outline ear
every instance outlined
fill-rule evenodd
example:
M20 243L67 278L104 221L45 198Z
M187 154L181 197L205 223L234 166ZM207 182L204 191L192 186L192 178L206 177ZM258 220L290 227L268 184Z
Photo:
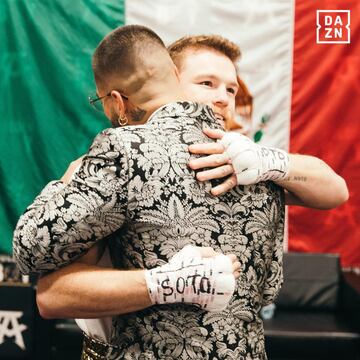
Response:
M126 111L126 105L121 95L118 91L114 90L112 90L111 93L111 95L116 104L117 105L115 105L119 115L124 116L124 115Z

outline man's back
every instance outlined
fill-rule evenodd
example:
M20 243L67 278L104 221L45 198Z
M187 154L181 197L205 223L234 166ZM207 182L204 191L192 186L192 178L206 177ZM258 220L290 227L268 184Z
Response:
M180 358L189 359L239 358L248 354L253 359L264 358L262 323L257 314L262 305L272 300L278 292L282 279L281 266L284 211L281 190L271 182L250 186L240 187L221 197L215 197L210 194L211 183L198 183L188 166L189 154L186 149L190 144L204 141L203 127L218 127L216 121L205 107L192 103L173 103L165 106L156 112L146 125L116 130L128 156L127 210L124 225L110 242L111 252L115 266L119 268L151 268L162 265L186 245L208 246L223 253L233 253L237 255L242 266L234 295L226 310L219 313L210 313L189 305L182 304L154 306L145 310L118 317L114 322L112 342L121 348L121 358L130 359L132 354L142 354L144 359Z
M189 158L188 145L205 140L202 130L206 126L215 128L219 126L209 107L185 102L168 104L154 113L146 125L117 129L108 129L96 138L78 173L70 184L50 183L35 200L19 221L14 238L14 251L24 272L56 269L67 264L88 250L94 243L116 231L121 241L114 236L110 242L111 254L115 268L152 268L166 263L170 258L187 244L208 246L223 253L234 253L241 263L240 276L232 299L224 312L210 313L191 305L159 305L114 319L112 342L120 347L119 359L130 359L133 353L140 359L210 359L247 357L253 359L265 359L262 323L258 316L261 306L274 298L281 284L283 220L284 210L281 190L271 182L238 188L218 198L210 194L210 183L198 183L187 165Z

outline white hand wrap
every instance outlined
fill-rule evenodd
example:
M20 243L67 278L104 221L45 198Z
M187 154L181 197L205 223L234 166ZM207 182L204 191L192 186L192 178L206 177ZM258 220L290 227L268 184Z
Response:
M186 303L196 305L207 311L221 311L225 309L229 302L235 289L235 278L233 273L231 260L223 254L207 258L202 258L200 253L195 246L186 246L169 261L169 263L145 272L145 277L151 300L153 304Z
M254 184L263 181L270 180L274 181L286 178L289 172L289 155L284 151L279 149L261 146L256 144L251 140L245 136L238 133L227 132L219 142L225 147L225 152L231 160L237 179L237 185L245 185Z

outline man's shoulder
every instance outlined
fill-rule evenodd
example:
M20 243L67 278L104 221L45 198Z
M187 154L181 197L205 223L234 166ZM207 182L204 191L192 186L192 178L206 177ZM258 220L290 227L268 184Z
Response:
M136 135L135 134L143 132L144 130L147 131L151 129L151 125L150 127L148 123L141 125L128 126L113 128L108 128L101 131L97 136L97 137L102 138L109 138L110 141L127 140L131 140L131 137L128 137L132 134Z
M211 108L207 105L189 101L180 101L176 102L170 103L164 105L154 112L150 119L151 122L155 119L160 119L165 118L169 119L184 118L195 120L210 121L216 122L214 114Z

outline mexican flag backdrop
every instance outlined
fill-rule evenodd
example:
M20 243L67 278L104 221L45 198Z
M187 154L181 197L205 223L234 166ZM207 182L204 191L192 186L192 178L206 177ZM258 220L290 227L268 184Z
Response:
M241 75L254 97L252 132L262 144L283 148L291 152L318 156L324 160L346 179L350 192L350 201L337 209L325 212L293 207L289 209L288 228L288 246L290 251L322 252L339 253L344 267L360 267L360 144L360 5L357 0L266 0L183 0L179 1L161 0L101 0L2 0L0 4L0 89L1 93L0 170L0 252L11 252L12 232L18 218L25 208L48 181L61 177L70 162L84 153L97 133L109 125L103 115L94 112L87 103L87 96L95 89L91 69L91 54L102 37L117 26L129 23L143 24L152 28L168 43L187 34L220 34L239 44L243 55L239 66Z

